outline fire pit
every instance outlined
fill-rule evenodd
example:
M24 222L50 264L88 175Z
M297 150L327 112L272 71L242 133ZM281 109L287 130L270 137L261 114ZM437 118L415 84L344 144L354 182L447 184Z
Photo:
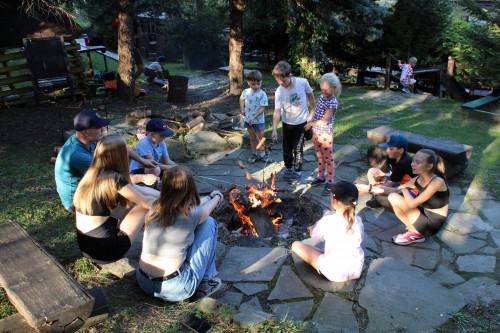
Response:
M241 190L234 185L225 191L227 200L211 214L219 223L219 240L227 245L256 246L274 246L277 242L284 244L309 237L307 228L322 217L324 209L306 199L287 192L283 189L278 189L274 185L275 174L271 179L271 185L266 182L255 185L238 186Z

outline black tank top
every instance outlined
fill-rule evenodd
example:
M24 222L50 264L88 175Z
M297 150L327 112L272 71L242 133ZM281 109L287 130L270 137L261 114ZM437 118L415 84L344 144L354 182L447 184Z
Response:
M422 203L422 207L428 209L436 209L441 208L445 206L449 203L450 199L450 192L448 186L445 181L446 187L446 191L436 191L433 196L430 197L426 202ZM428 184L423 188L418 182L421 176L417 176L419 177L415 180L415 185L421 194L428 186L433 180L437 176L434 176Z

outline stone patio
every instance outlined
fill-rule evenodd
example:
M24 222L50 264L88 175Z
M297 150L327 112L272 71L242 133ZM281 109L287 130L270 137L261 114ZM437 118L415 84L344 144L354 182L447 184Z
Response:
M365 204L371 195L360 196L357 211L365 225L365 238L362 245L365 252L365 265L361 279L338 283L329 282L303 261L283 247L262 248L228 247L219 242L217 257L219 276L227 285L217 300L237 308L240 312L233 318L237 327L250 327L266 320L283 319L305 321L304 332L388 332L392 331L431 332L466 304L472 302L489 303L500 299L500 268L497 264L500 244L500 205L491 194L472 183L465 182L459 175L449 182L452 197L448 220L442 231L424 242L405 246L393 245L391 237L405 229L394 215L382 209L369 209ZM330 199L321 195L322 187L312 188L306 184L316 176L317 162L313 141L306 141L302 182L292 186L284 182L281 145L276 145L270 157L279 162L247 164L250 151L241 148L209 154L184 163L192 170L201 193L207 193L215 189L224 189L235 183L241 189L246 185L268 180L272 172L278 172L276 187L287 187L291 193L301 196L326 209L330 208ZM366 152L353 145L334 145L336 166L335 181L342 179L366 183ZM236 162L243 161L252 177L248 181ZM420 96L407 98L409 108L418 103ZM384 118L371 125L381 126L392 119ZM357 139L355 144L369 142L364 139ZM309 238L303 241L320 247ZM198 140L210 146L207 138ZM374 96L384 102L385 95Z

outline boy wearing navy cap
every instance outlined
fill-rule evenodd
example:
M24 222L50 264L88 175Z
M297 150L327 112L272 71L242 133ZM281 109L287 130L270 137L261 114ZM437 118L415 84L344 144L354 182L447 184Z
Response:
M142 167L137 162L133 160L130 165L131 174L153 174L162 177L163 171L177 165L177 164L170 159L168 153L164 139L173 135L174 133L161 118L153 118L146 124L146 137L140 140L136 148L136 153L143 158L150 160L153 160L158 163L156 167L152 168Z
M365 185L357 184L360 194L371 193L374 195L372 199L366 202L366 205L371 208L383 207L392 211L392 207L387 199L390 193L396 192L396 188L400 185L406 183L414 177L411 166L412 161L412 157L408 155L406 151L408 144L406 136L399 134L393 134L387 143L378 144L386 149L388 157L381 168L370 168L367 174L369 185ZM415 196L419 193L410 192Z

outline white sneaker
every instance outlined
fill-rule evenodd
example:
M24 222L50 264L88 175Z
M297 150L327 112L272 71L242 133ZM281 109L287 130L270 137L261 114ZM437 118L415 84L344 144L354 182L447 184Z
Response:
M411 91L407 88L403 88L402 91L406 93L411 93Z

